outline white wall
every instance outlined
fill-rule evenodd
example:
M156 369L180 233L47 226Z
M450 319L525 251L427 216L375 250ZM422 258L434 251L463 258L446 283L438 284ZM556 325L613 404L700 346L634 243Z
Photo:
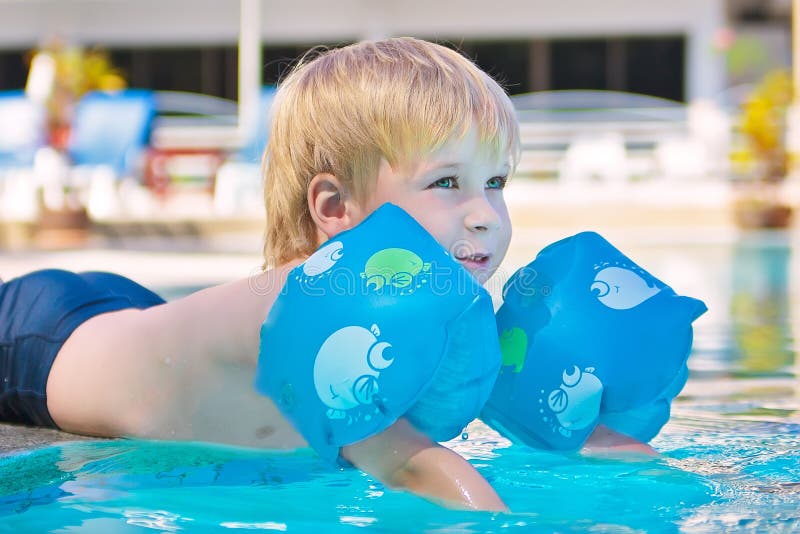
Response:
M261 26L264 43L316 43L395 35L410 35L451 39L526 38L623 35L683 34L689 35L687 54L687 95L691 97L711 95L722 87L723 73L711 50L711 37L716 28L724 25L724 0L495 0L491 2L484 0L307 0L283 1L263 0ZM47 36L57 34L79 42L116 46L236 43L239 29L239 0L0 0L0 48L30 48Z
M490 2L483 0L302 0L290 2L263 0L263 35L266 42L314 42L323 40L352 39L371 34L409 34L432 37L513 37L583 35L673 33L684 31L693 26L700 15L708 14L703 5L720 0L497 0ZM126 44L181 44L203 42L235 42L238 31L239 0L0 0L0 46L30 46L47 34L59 33L76 39L113 45Z
M701 0L696 2L695 17L691 22L687 34L685 92L689 100L699 98L712 97L724 89L725 79L724 57L714 50L712 45L715 32L725 26L725 8L723 0Z

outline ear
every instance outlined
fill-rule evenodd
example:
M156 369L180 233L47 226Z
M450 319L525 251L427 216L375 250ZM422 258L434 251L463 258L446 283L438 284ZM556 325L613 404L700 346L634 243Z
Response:
M348 192L335 175L328 173L320 173L313 177L309 184L307 196L309 209L318 231L318 242L322 242L343 231L355 226L360 220L360 210L350 196Z

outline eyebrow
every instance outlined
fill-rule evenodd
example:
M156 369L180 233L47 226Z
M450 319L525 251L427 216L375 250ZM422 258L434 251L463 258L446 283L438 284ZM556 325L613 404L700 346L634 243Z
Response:
M463 165L458 163L452 162L449 162L445 163L437 164L433 166L428 170L432 171L450 168L459 168Z
M430 168L428 172L440 170L445 169L453 168L457 169L465 165L461 163L453 162L446 162L448 163L437 164ZM499 172L509 173L512 167L508 164L504 164Z

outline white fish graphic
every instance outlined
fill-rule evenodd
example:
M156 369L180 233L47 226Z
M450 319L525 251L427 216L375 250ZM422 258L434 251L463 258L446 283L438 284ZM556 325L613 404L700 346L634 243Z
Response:
M597 297L599 301L609 308L620 310L629 309L637 306L658 293L661 289L650 285L637 273L629 269L614 266L604 268L597 273L590 289Z
M565 369L562 375L562 385L550 393L548 397L548 405L555 415L562 428L562 434L569 436L572 430L579 430L587 427L598 417L603 388L602 383L593 372L594 368L588 368L582 371L576 366L571 369Z
M394 361L392 357L383 353L392 345L386 342L378 341L377 337L381 334L376 324L370 330L357 326L349 326L336 331L326 339L317 354L314 366L314 380L315 388L320 399L329 409L326 415L332 419L343 419L347 416L346 411L363 404L371 404L374 396L378 391L378 378L382 370L390 366Z

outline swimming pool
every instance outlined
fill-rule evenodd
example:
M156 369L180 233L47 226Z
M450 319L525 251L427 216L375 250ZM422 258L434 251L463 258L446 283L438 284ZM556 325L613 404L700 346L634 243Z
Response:
M510 514L474 513L446 510L406 494L388 491L360 472L332 470L308 451L281 454L209 445L126 441L72 442L0 457L0 532L194 532L238 530L350 532L362 530L400 532L612 531L621 532L798 531L800 524L800 382L795 340L800 320L800 263L791 251L798 248L797 238L785 233L758 233L710 243L701 240L680 243L644 241L623 247L629 255L679 291L705 299L711 311L697 322L690 381L673 408L673 418L652 444L664 455L656 461L622 461L543 453L512 445L478 422L469 427L467 439L456 439L450 445L469 458L492 483L514 512ZM509 256L511 266L522 261L523 252Z

